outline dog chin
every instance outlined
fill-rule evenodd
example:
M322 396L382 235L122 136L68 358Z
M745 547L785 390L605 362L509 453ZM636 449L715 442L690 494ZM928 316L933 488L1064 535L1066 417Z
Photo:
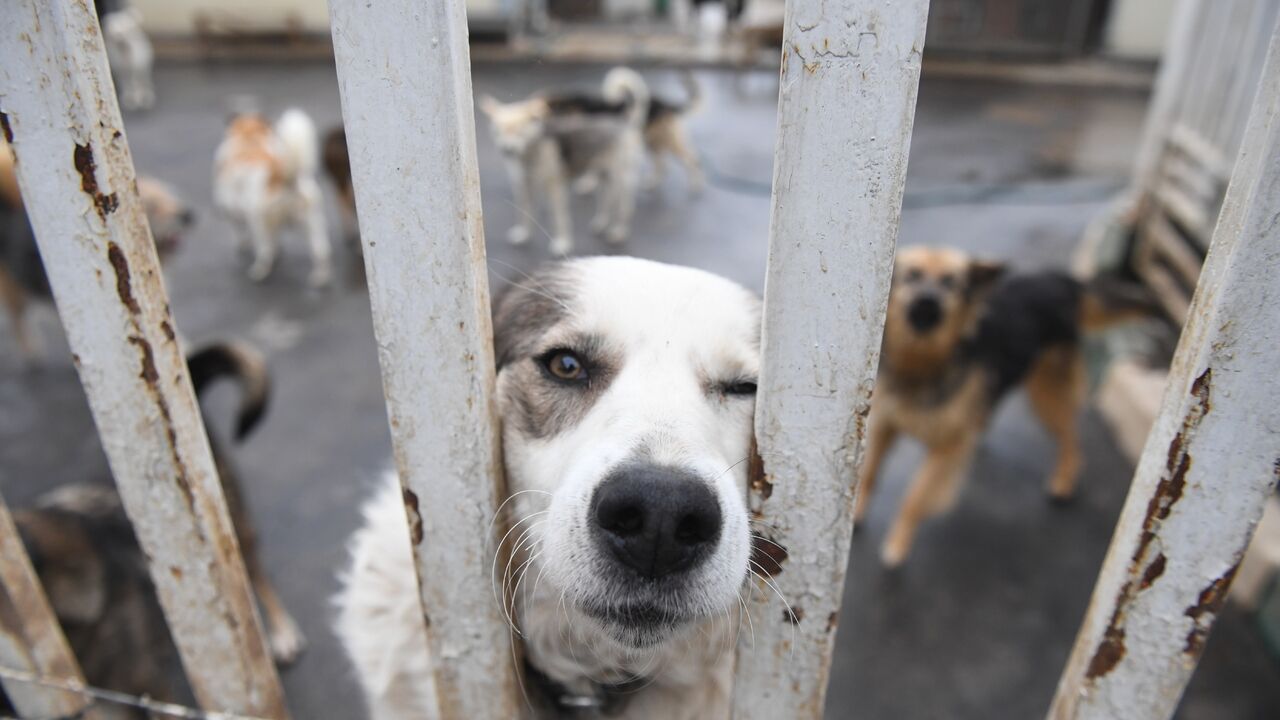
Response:
M675 611L658 604L635 602L622 604L587 603L581 606L582 611L597 623L605 634L621 645L632 648L648 648L662 643L695 619L692 615Z

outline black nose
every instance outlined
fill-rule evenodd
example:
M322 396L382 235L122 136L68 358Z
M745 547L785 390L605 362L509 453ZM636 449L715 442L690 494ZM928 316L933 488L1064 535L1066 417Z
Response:
M708 484L686 470L652 465L630 465L616 470L598 486L593 497L590 517L594 523L592 530L597 542L623 566L646 578L654 579L694 568L710 554L718 540L722 524L722 517L718 501Z
M915 298L908 307L907 314L908 321L917 332L926 332L937 326L942 318L942 306L937 298L930 296Z

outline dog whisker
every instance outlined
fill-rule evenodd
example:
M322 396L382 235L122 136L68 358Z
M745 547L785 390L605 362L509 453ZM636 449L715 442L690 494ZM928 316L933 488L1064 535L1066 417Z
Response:
M750 565L755 566L756 570L752 570L752 574L762 580L767 587L772 590L779 599L784 605L789 618L794 618L798 617L795 613L793 608L782 593L773 582L761 566L753 560L749 560ZM791 626L792 641L791 646L791 656L794 660L795 636L796 632L794 623L789 623Z

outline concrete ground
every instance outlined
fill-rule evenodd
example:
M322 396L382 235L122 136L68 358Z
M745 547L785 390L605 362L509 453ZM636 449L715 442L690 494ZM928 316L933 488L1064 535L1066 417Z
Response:
M308 260L301 241L287 242L275 276L260 286L245 280L226 224L211 212L211 161L231 96L253 94L272 114L295 103L313 113L323 128L338 122L340 108L332 66L317 64L170 66L158 70L159 107L126 120L138 168L172 182L198 207L200 223L165 271L180 331L192 342L241 335L269 352L274 382L272 405L262 428L239 449L238 459L257 519L266 564L311 641L310 651L283 675L295 718L363 718L363 706L347 662L330 633L331 599L360 503L388 462L390 448L368 305L352 255L343 255L343 282L326 293L303 289ZM954 513L925 525L908 566L892 575L879 568L875 551L920 452L906 444L891 456L868 522L855 539L828 704L828 717L879 719L1042 717L1083 614L1132 470L1092 411L1082 421L1086 461L1078 501L1066 508L1050 507L1039 487L1051 464L1052 446L1017 395L1002 409L978 454L969 486ZM1139 94L926 80L921 87L901 243L948 243L1025 267L1064 266L1081 231L1126 177L1146 100ZM630 254L707 268L760 290L765 266L776 90L772 73L747 77L700 73L706 108L691 120L692 133L711 170L712 186L702 198L689 198L678 171L662 190L641 198L634 236L625 249ZM22 371L9 340L0 340L0 488L11 505L22 506L53 485L108 475L90 417L51 310L38 322L50 348L45 363ZM1227 609L1178 715L1188 720L1280 718L1280 672L1261 646L1251 618ZM497 153L481 131L480 154L492 287L496 290L548 256L544 239L516 249L502 241L516 214ZM476 66L475 89L509 100L549 85L599 82L600 69L531 65ZM232 392L218 388L211 401L215 432L228 432ZM577 208L580 253L610 251L585 233L586 206ZM675 77L653 72L654 85L676 92ZM434 202L433 188L423 188L423 202Z

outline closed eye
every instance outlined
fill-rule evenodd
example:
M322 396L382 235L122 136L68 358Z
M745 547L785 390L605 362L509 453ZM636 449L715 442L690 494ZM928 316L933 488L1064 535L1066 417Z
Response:
M757 381L754 379L738 379L719 384L718 390L725 395L738 396L754 396L757 392Z

